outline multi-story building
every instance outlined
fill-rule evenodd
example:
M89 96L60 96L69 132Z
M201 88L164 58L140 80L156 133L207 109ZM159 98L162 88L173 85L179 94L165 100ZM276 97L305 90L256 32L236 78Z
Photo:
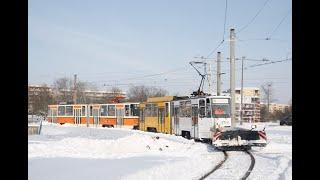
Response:
M260 117L260 89L256 87L243 87L243 100L242 104L243 104L242 108L243 112L242 117L242 121L247 122L258 122L261 120ZM240 115L241 95L241 88L235 88L235 92L236 114L236 120L240 122ZM221 95L229 95L231 94L226 91Z
M29 85L28 88L28 112L32 112L35 101L36 96L38 96L41 91L48 91L49 93L57 103L73 103L73 91L71 90L65 90L57 91L53 90L53 88L47 86L35 85ZM77 94L77 102L80 103L106 103L113 100L115 97L119 99L121 99L125 98L126 94L125 92L121 92L117 93L105 91L95 91L85 90L87 91L79 92Z
M269 112L272 113L276 111L282 111L283 113L287 110L289 109L290 105L288 104L283 104L273 103L269 103ZM268 103L261 103L261 106L265 106L266 108L267 104Z
M260 120L260 89L256 87L244 87L243 90L242 110L242 121L247 122L259 122ZM240 116L241 96L241 88L236 88L235 90L236 92L235 93L236 101L235 99L236 105L236 119L239 120L240 120Z

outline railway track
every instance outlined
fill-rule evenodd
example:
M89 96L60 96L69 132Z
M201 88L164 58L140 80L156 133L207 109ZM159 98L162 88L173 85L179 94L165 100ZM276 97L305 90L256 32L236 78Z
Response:
M246 150L247 151L243 151L246 153L250 156L251 160L251 163L249 168L246 173L241 179L242 180L248 179L247 178L250 174L253 169L253 168L255 164L255 160L254 156L250 152Z
M228 158L228 155L226 151L222 151L224 154L224 159L210 171L200 178L199 180L202 180L213 174L213 173L221 167ZM251 159L251 163L248 169L245 174L241 179L242 180L244 180L248 178L254 167L255 163L255 159L251 152L248 151L248 150L244 150L246 151L242 151L249 155Z
M224 155L224 159L210 171L200 178L199 180L203 180L204 179L210 175L215 171L221 167L223 163L227 160L228 156L229 155L225 152L227 151L223 151Z

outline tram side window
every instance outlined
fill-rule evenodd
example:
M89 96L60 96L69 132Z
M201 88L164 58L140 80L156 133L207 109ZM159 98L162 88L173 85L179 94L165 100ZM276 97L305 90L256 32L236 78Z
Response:
M73 116L73 106L66 106L66 116Z
M186 109L185 107L186 112L185 113L185 117L191 117L191 101L186 101Z
M65 106L59 106L58 109L58 115L61 116L65 116Z
M139 114L138 104L131 104L130 106L131 112L131 116L138 116Z
M101 116L107 116L108 114L108 112L107 105L101 105L101 110L100 110L101 112Z
M173 117L174 115L174 104L175 103L171 102L170 107L170 116Z
M129 116L130 114L130 112L129 105L125 105L125 116Z
M199 108L199 114L201 118L205 117L205 101L206 100L203 99L199 100L199 106L200 110Z
M186 106L185 101L181 101L180 103L179 110L179 117L186 117Z
M52 112L53 116L57 116L57 109L53 109Z
M192 124L193 126L197 124L198 124L198 106L197 105L193 105L192 108Z
M151 104L146 104L145 109L145 116L147 117L151 117Z
M206 108L207 112L206 110L206 116L207 118L211 118L211 109L210 105L211 107L210 103L210 99L206 99L207 103L206 101Z
M192 116L193 116L197 117L199 112L198 111L198 106L197 105L193 105L192 108Z
M90 116L92 116L93 108L94 107L90 106Z
M165 117L169 117L169 103L165 103Z
M143 122L144 122L144 109L141 109L140 112L140 121Z
M115 116L115 105L109 105L108 108L108 115L111 116Z
M82 106L82 116L85 116L85 112L86 114L85 109L86 109L85 106Z
M152 104L151 108L152 106L151 113L152 118L153 117L157 117L158 113L158 106L156 104Z

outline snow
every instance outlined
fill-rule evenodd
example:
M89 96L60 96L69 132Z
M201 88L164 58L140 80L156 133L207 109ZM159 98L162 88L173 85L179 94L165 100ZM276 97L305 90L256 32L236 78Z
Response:
M208 172L224 158L223 153L212 148L210 145L185 139L179 136L165 134L144 132L136 130L132 130L116 128L89 127L72 125L68 124L60 125L43 122L42 130L40 135L29 135L28 140L28 175L30 180L62 179L75 179L79 180L92 179L198 179ZM248 179L292 179L292 130L291 126L280 126L275 123L262 123L259 125L267 127L265 128L268 138L268 145L264 148L254 148L252 152L256 160L255 166L251 174ZM250 157L243 152L237 151L233 152L228 152L229 157L225 163L207 179L239 179L243 176L250 165Z

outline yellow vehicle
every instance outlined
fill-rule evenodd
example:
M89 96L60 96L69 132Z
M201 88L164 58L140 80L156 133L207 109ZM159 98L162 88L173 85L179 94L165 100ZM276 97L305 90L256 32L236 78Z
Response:
M143 131L155 132L159 132L163 133L172 134L172 131L170 114L170 101L174 100L175 96L166 96L162 97L156 97L148 98L147 101L148 102L140 103L139 109L140 107L140 114L139 129Z

